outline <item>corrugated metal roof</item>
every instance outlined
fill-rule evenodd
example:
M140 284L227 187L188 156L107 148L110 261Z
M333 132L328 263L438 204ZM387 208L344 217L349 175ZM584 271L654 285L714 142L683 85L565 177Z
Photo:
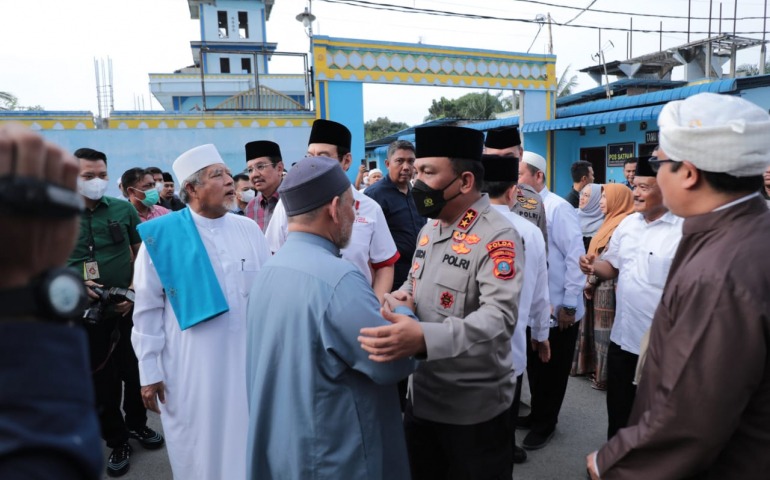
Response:
M662 109L664 105L650 106L592 114L555 119L555 120L526 123L522 129L523 133L568 129L593 126L613 124L626 122L655 120Z
M468 128L485 131L497 128L508 126L517 126L519 123L519 115L499 119L477 122L479 123L469 123L463 126Z
M712 82L659 91L638 95L617 97L610 100L599 100L588 103L557 108L556 115L558 119L575 116L626 109L648 105L663 104L673 100L679 100L702 92L725 93L735 91L737 87L736 79L727 79Z

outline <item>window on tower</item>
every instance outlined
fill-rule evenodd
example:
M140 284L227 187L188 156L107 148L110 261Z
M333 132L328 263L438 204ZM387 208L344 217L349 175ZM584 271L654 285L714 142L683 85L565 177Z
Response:
M227 11L217 11L218 23L218 28L219 38L229 38L228 24Z
M242 58L241 61L241 65L242 73L246 73L248 74L252 73L251 66L251 59L249 58Z
M227 58L220 58L220 73L230 73L230 60Z
M239 30L239 38L244 39L249 38L248 33L248 17L247 12L240 11L238 12Z

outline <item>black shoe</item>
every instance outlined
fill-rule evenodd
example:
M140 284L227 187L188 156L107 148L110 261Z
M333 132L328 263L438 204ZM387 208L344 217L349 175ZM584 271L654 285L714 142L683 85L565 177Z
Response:
M108 459L107 466L107 474L111 477L117 477L122 476L128 472L129 468L129 460L132 452L132 448L127 441L125 443L113 449Z
M531 418L530 414L525 416L518 416L517 418L516 425L516 429L519 430L527 430L531 428L532 420L531 422Z
M522 443L522 448L529 450L535 450L540 449L546 446L550 441L554 435L556 429L552 429L546 432L541 432L533 430L526 436Z
M514 445L513 448L513 462L516 464L520 464L524 463L527 459L527 454L525 450L518 446Z
M162 435L146 426L145 426L137 430L129 430L129 436L134 439L138 440L143 447L147 449L157 449L162 447L164 443L164 439Z

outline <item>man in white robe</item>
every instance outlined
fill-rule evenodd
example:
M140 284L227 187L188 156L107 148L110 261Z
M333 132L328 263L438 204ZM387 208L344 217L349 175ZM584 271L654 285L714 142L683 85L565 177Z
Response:
M190 208L154 220L158 223L166 217L172 218L167 224L148 222L141 232L144 242L136 260L134 281L136 301L132 341L139 363L143 399L147 408L160 413L174 479L245 479L248 414L246 383L246 309L251 283L260 267L270 256L264 237L257 224L250 219L228 213L235 198L234 183L229 171L213 145L204 145L182 154L172 165L178 178L183 179L180 195Z

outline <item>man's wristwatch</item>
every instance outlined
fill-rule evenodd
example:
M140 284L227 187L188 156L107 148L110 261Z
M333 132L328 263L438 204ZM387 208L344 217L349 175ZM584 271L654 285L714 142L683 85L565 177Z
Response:
M48 271L37 277L26 286L7 289L0 289L0 303L3 307L0 316L4 319L12 319L22 317L33 317L38 320L56 323L66 323L80 316L86 308L88 300L82 278L73 271L65 268L57 268Z
M563 306L562 309L567 315L574 316L576 315L576 307L569 307Z

